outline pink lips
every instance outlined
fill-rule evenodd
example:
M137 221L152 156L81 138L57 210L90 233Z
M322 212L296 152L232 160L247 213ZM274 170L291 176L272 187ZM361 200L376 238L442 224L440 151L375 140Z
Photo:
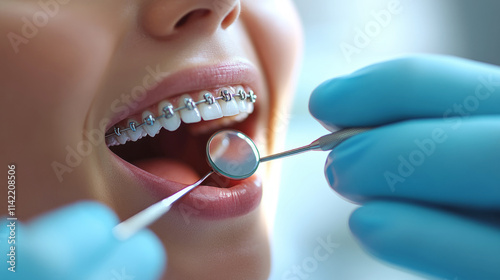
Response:
M139 112L145 108L159 102L164 99L180 95L186 92L235 84L247 84L258 93L262 91L258 72L256 68L246 63L226 63L220 65L204 67L197 67L172 74L164 78L155 88L148 92L146 97L137 107L131 115ZM220 182L221 188L201 185L189 193L175 204L181 212L183 207L193 212L195 217L207 220L218 220L241 216L250 212L258 206L262 197L262 190L259 178L255 175L247 179L236 182L224 181ZM188 185L162 178L137 167L112 153L118 164L116 165L120 173L125 173L137 181L137 185L143 186L148 191L154 194L159 200L171 195ZM119 115L110 124L116 123L121 120ZM200 160L205 161L204 155L200 155ZM250 124L254 127L258 124Z

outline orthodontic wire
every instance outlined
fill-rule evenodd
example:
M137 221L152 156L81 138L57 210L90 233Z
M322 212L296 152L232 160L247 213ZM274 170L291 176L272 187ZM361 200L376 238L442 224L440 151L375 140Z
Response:
M256 102L257 97L253 91L249 89L248 93L243 90L239 90L238 93L233 94L226 90L220 90L220 96L215 97L213 94L208 92L204 94L204 100L200 100L195 102L192 98L184 98L184 104L186 105L180 107L174 108L172 104L162 108L163 114L155 117L151 114L145 118L144 117L144 122L139 124L134 121L130 122L128 127L122 129L119 127L114 127L112 132L105 135L105 139L112 136L120 136L122 132L131 131L135 132L139 128L146 125L153 125L156 120L160 118L168 119L174 116L175 113L181 110L187 109L188 110L194 110L196 106L204 103L211 105L215 103L215 101L224 99L223 100L227 102L232 101L232 98L238 97L242 100L248 99L252 103Z

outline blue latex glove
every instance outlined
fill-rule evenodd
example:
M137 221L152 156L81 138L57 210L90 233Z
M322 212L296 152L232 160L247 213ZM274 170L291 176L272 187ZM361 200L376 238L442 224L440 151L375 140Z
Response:
M2 217L1 241L2 255L2 268L0 272L0 279L76 280L81 279L125 280L138 279L159 279L163 271L166 260L166 256L160 241L150 230L144 230L124 242L116 240L112 234L112 229L119 221L113 212L104 205L94 202L81 202L55 211L38 218L31 223L21 225L18 221L16 229L16 257L15 272L8 271L9 264L5 262L6 254L9 253L7 240L10 230L7 226L6 218Z
M338 146L328 157L325 172L329 184L340 194L350 200L364 205L353 213L350 219L351 231L367 251L388 262L428 275L449 279L500 279L500 67L455 58L434 56L415 56L372 65L347 76L328 81L318 87L312 94L309 107L312 114L328 129L358 126L381 126L369 131L355 136Z

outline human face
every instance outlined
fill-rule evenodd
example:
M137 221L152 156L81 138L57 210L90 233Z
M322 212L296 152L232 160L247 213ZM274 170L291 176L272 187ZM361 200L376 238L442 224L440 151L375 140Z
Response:
M295 12L288 0L152 0L146 1L124 0L5 0L0 2L0 33L5 35L0 42L0 77L2 113L9 118L2 128L10 134L1 138L7 163L15 163L20 177L17 184L25 186L19 192L18 214L25 219L62 205L84 199L100 200L113 208L122 220L195 181L208 170L203 154L205 141L212 132L227 127L241 130L254 139L262 151L272 146L276 129L286 104L282 95L291 93L294 68L299 50L300 32ZM165 279L266 279L269 271L269 251L261 201L263 189L273 189L277 186L261 184L261 174L241 182L229 181L215 177L209 185L199 187L185 197L152 227L165 246L169 257ZM253 90L258 97L252 113L189 124L197 119L193 112L184 113L180 124L170 123L171 132L162 127L158 135L116 146L115 136L104 138L113 127L126 127L130 119L142 122L142 113L148 110L155 116L159 116L160 102L167 100L177 108L187 94L197 101L202 91L218 94L221 88L231 89L241 85L245 91Z

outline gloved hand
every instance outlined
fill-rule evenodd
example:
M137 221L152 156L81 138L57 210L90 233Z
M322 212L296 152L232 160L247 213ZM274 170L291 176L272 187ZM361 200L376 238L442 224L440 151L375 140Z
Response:
M311 114L328 129L344 127L373 126L377 128L348 139L330 153L325 168L325 174L330 185L345 198L364 205L351 215L349 223L352 232L366 250L381 259L421 273L447 279L500 279L500 67L455 58L435 56L415 56L372 65L347 76L328 81L318 87L312 94L309 107Z
M160 241L150 230L144 230L125 241L119 241L112 235L112 228L118 223L118 219L112 211L103 205L95 202L81 202L57 210L41 217L28 224L17 223L15 244L7 244L7 238L11 231L6 225L6 218L2 217L1 239L3 260L9 252L8 247L15 246L15 272L8 271L9 264L4 261L0 273L0 279L76 280L81 279L125 280L134 279L158 279L163 271L166 260L166 256Z

